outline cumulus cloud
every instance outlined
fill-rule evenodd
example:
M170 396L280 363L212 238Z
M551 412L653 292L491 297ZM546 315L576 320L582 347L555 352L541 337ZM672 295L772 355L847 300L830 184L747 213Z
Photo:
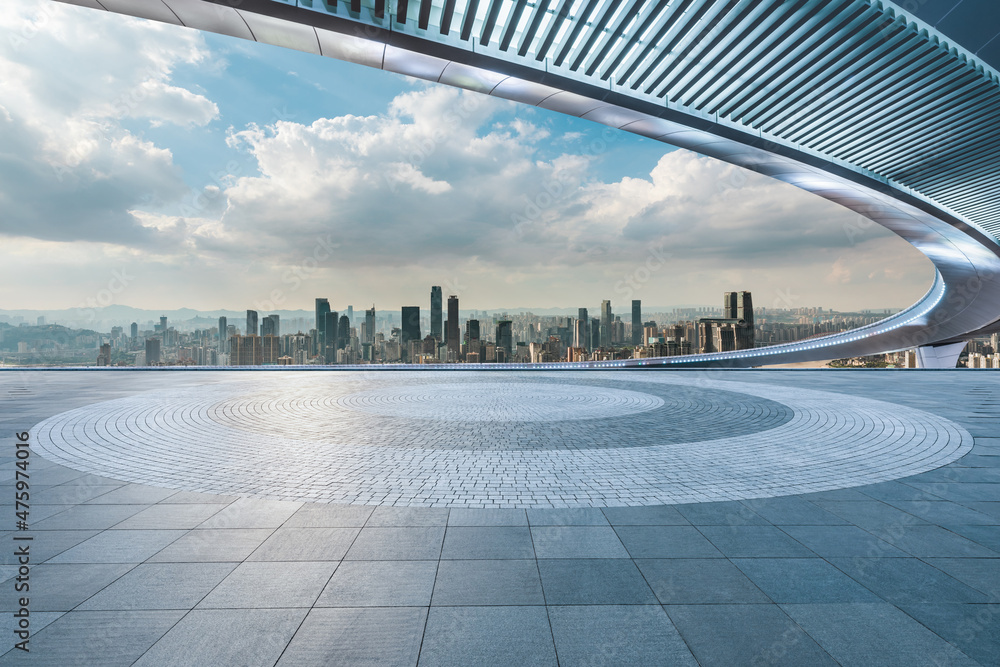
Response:
M65 258L63 250L43 251L68 241L88 241L89 262L98 276L122 262L143 258L144 298L169 298L167 305L213 307L252 303L281 292L290 307L305 306L330 285L353 300L397 303L423 298L428 284L446 284L472 307L595 305L601 298L641 298L647 303L715 302L722 289L754 289L761 304L804 291L801 304L871 302L873 290L901 302L919 296L931 276L925 259L874 225L853 236L843 232L855 216L824 200L775 181L683 150L667 152L649 172L601 178L600 157L580 152L585 132L553 130L541 114L489 97L423 84L395 96L380 114L332 115L305 122L285 120L228 128L227 146L244 154L240 167L191 189L168 146L160 146L123 126L202 128L219 118L219 107L201 91L178 86L171 75L178 66L216 62L197 32L70 7L51 11L45 2L26 2L0 17L0 30L31 38L0 45L0 205L0 234L15 237L20 258ZM654 274L637 281L651 253L670 258ZM308 266L318 247L336 247L318 266ZM286 278L309 267L307 289ZM78 281L85 262L64 270L68 280Z
M153 127L171 124L186 128L203 126L219 116L218 106L201 94L172 84L172 69L182 64L200 64L209 55L199 34L155 23L40 1L27 1L6 9L0 16L0 32L8 37L0 42L0 78L4 83L0 98L4 111L0 116L0 198L5 204L0 223L0 234L64 241L95 240L147 247L154 244L168 247L173 240L138 222L132 211L149 203L176 201L189 191L174 163L172 152L122 127L125 120L143 120Z

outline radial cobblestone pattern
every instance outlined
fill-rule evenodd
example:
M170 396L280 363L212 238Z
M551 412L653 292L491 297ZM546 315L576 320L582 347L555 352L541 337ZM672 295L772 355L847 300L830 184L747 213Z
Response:
M973 444L970 434L950 421L916 409L834 393L710 379L710 375L655 373L282 373L254 374L182 391L152 392L83 407L46 419L33 429L38 453L73 468L128 481L187 490L319 502L411 506L510 507L636 506L770 497L843 488L895 479L940 467L966 454Z

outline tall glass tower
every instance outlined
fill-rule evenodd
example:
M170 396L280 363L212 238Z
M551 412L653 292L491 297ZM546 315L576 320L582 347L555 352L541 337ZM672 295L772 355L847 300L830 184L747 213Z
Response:
M440 286L431 286L431 335L440 342L442 338L442 289Z

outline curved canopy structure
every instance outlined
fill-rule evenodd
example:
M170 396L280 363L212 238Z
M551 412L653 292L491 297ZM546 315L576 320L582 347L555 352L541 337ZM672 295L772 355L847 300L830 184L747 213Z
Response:
M918 347L926 366L954 360L964 340L1000 328L1000 74L888 0L395 0L61 0L68 2L283 46L392 71L574 115L740 165L816 193L890 229L929 257L938 270L934 285L917 304L878 323L855 330L801 342L741 351L654 359L570 364L575 367L704 365L738 367L865 355Z

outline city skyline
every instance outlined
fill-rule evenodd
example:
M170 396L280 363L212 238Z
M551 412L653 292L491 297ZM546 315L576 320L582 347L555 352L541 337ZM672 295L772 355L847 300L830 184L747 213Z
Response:
M841 310L906 306L925 291L934 275L928 262L899 239L825 201L735 167L573 118L384 74L369 75L350 65L264 46L252 49L236 40L30 0L0 19L0 26L17 35L39 17L79 38L57 43L46 30L20 43L0 45L0 61L13 73L0 134L26 157L0 179L27 195L48 188L43 207L12 209L0 229L10 250L0 296L7 307L72 307L111 294L110 303L155 302L161 306L212 309L223 303L273 301L278 308L310 308L308 295L332 284L387 305L403 284L435 284L492 309L581 301L585 293L602 292L655 302L672 289L709 304L727 284L752 284L759 295L795 293L798 303L822 303ZM439 140L444 109L458 109L464 114L454 136ZM99 192L87 173L107 172L109 189ZM59 104L46 104L55 88L67 91ZM103 49L89 48L96 34L107 35ZM361 174L389 174L380 181ZM365 147L350 137L366 136Z

